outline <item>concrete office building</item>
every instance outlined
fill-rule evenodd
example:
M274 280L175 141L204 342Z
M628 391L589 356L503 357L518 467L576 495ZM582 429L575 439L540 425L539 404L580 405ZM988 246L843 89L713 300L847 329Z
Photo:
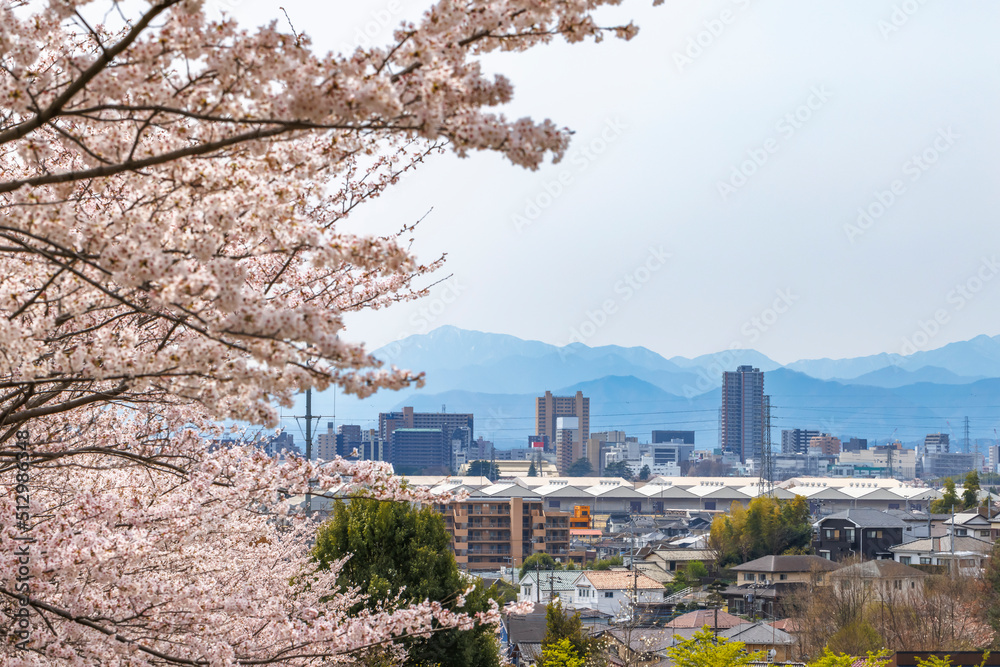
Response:
M781 454L807 454L810 440L821 435L819 431L815 430L801 429L782 430Z
M667 430L653 430L651 440L652 444L665 443L669 443L677 441L687 445L695 445L695 431Z
M741 463L759 460L764 439L764 373L750 365L739 366L736 372L723 372L722 401L720 416L721 447L724 453L729 453L739 458Z
M841 441L837 438L828 434L823 434L818 436L811 438L809 442L809 449L815 451L819 456L832 457L841 454Z
M389 441L389 459L396 470L411 471L449 471L451 463L451 450L450 441L440 428L397 428L392 431Z
M949 454L950 450L949 434L943 433L934 433L925 435L923 455Z
M392 433L396 428L440 429L449 440L456 429L464 428L468 430L463 433L463 443L465 450L471 446L474 436L474 415L469 413L416 413L412 407L404 407L402 411L383 413L379 414L379 434L382 439L390 442Z
M558 417L574 417L578 419L576 442L584 443L590 438L589 399L585 397L578 391L575 396L565 397L554 396L547 390L545 395L536 399L536 427L535 434L547 440L547 451L555 451L557 421Z

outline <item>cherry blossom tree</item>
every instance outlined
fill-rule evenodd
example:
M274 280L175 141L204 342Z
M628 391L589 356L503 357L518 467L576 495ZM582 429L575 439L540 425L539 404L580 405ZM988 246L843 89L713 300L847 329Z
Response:
M360 343L343 339L344 314L422 296L441 258L421 264L406 248L414 223L387 237L346 234L341 222L435 152L493 151L530 170L564 155L570 132L550 121L511 120L493 109L512 98L508 79L484 74L478 58L494 51L521 51L561 38L569 42L635 35L633 25L601 27L593 12L621 0L440 0L415 23L400 24L388 45L329 55L315 53L307 36L278 21L252 31L230 17L210 18L199 0L127 2L0 0L0 629L0 663L15 665L293 665L347 663L357 652L442 628L497 622L499 610L470 616L432 602L358 613L359 591L336 589L337 564L320 571L308 556L313 524L288 512L288 497L309 488L351 484L378 498L421 502L429 494L403 487L384 464L335 461L321 467L291 456L280 464L251 448L212 449L207 442L226 418L274 427L277 409L305 389L335 386L360 396L422 382L420 374L381 366Z

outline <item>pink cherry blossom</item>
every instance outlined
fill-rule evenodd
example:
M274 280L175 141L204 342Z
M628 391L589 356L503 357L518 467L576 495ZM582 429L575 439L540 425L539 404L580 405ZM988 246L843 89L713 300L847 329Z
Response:
M160 0L120 3L85 0L0 0L0 507L0 617L8 634L0 645L0 663L7 665L293 665L350 663L357 652L381 644L398 656L401 636L499 622L500 608L472 616L433 601L351 615L360 594L335 587L339 564L320 571L309 555L315 523L287 509L290 496L334 488L405 502L448 501L404 486L385 464L270 459L252 448L213 449L205 440L222 434L222 419L275 427L278 409L304 390L337 387L360 396L423 382L421 374L384 366L344 334L344 314L422 297L442 258L421 262L407 250L415 221L400 221L398 234L382 237L343 232L343 220L435 154L495 151L528 170L564 156L571 134L552 120L509 119L495 109L514 95L510 80L483 74L478 57L496 51L522 51L563 37L568 42L635 35L634 26L599 26L594 11L621 0L439 0L418 22L399 25L390 44L343 54L316 54L307 35L289 33L277 22L249 31L229 17L209 21L200 0ZM19 649L16 611L30 609L31 639ZM18 458L25 430L29 464Z

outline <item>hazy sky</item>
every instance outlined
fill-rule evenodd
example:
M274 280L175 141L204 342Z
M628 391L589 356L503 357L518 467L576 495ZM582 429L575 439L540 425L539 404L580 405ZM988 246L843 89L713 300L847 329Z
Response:
M376 345L446 324L557 343L642 345L667 356L693 356L736 345L758 349L783 364L801 358L899 352L921 327L934 332L920 350L1000 330L1000 229L997 225L1000 86L1000 4L981 0L967 2L871 0L800 2L765 0L671 0L657 9L644 0L605 12L604 24L634 18L641 31L633 41L569 46L561 43L524 53L490 57L486 67L509 75L516 88L508 115L548 118L577 132L566 160L531 173L492 155L438 158L358 215L354 228L386 232L428 214L414 246L426 261L446 251L451 280L426 301L350 319L349 337ZM370 35L385 42L398 19L416 17L429 4L410 0L321 3L302 0L213 0L250 25L288 14L296 29L310 33L320 50L338 50Z

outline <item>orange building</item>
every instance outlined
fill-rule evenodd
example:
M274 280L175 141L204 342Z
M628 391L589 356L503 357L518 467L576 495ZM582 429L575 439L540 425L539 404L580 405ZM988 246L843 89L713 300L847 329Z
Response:
M495 570L501 567L520 567L524 559L535 552L545 552L560 560L570 560L569 545L570 512L546 510L541 499L514 497L507 498L485 497L465 500L437 506L438 511L444 514L447 528L452 537L451 545L460 568L471 570Z

